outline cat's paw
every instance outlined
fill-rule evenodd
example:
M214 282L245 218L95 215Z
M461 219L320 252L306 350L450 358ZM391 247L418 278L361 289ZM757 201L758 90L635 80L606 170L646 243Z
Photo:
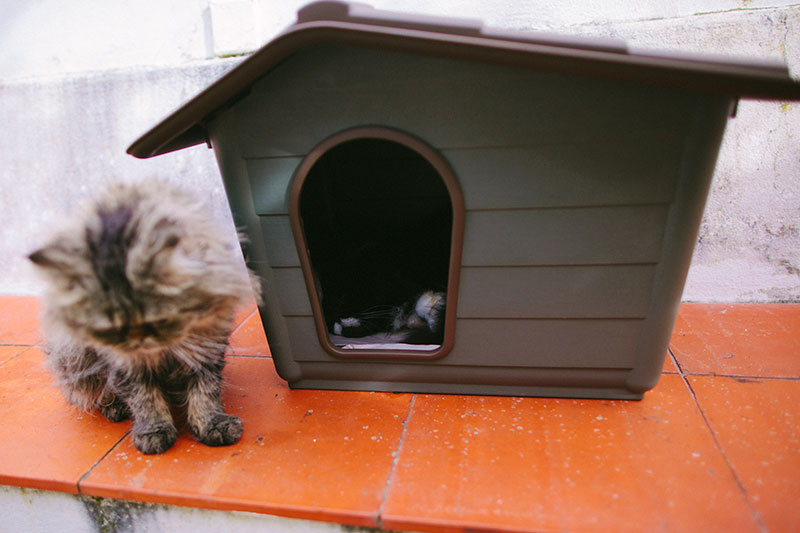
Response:
M194 431L196 438L202 443L211 446L220 446L233 444L239 441L242 434L243 428L241 420L237 416L221 413L214 416L204 430L198 430Z
M100 405L99 409L102 415L111 422L119 422L128 419L131 415L128 407L124 402L117 398L114 398L110 404L106 405Z
M347 318L342 318L336 321L333 326L333 334L353 338L365 336L365 330L360 320L354 317L345 317Z
M150 426L142 430L134 430L132 437L133 445L144 454L159 454L164 452L168 449L175 443L178 434L177 430L173 425L165 424L161 425Z

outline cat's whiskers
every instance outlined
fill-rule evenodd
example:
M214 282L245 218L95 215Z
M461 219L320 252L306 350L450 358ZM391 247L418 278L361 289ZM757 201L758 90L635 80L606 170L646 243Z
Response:
M397 308L394 308L381 311L364 312L354 315L359 318L381 318L385 317L392 316L397 312Z

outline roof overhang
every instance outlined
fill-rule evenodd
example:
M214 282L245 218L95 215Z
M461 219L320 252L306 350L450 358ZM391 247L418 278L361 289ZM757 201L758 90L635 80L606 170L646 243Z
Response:
M217 114L245 96L253 84L294 53L313 46L337 44L476 61L534 69L539 71L612 80L741 98L773 100L800 100L800 84L792 79L787 68L780 62L636 50L630 50L623 41L576 38L540 33L494 30L475 20L417 16L375 10L368 5L322 0L299 10L297 22L165 118L133 143L126 152L138 158L147 158L207 142L207 125Z

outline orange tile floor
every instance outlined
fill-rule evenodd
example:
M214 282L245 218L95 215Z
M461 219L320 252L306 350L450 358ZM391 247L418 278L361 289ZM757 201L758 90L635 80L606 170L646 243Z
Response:
M96 414L80 412L65 404L43 362L36 319L38 300L27 297L0 297L0 484L141 501L229 510L241 510L346 524L432 531L624 531L800 531L800 305L683 305L660 382L641 402L290 390L275 372L256 310L242 314L234 334L226 375L225 404L244 421L245 431L239 444L221 448L204 447L183 434L172 449L160 456L143 456L131 445L128 422L112 424Z

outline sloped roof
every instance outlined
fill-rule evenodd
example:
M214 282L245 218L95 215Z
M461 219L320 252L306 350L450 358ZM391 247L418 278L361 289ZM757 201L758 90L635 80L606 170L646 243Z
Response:
M314 2L299 10L297 22L153 127L130 146L126 152L140 158L146 158L207 142L206 125L216 113L241 97L255 81L267 74L284 59L302 49L321 44L344 44L510 65L564 74L585 76L745 98L775 100L800 100L800 84L792 80L786 67L781 62L737 59L690 54L678 54L629 49L623 41L608 39L591 39L530 32L498 30L484 27L479 20L410 15L376 10L368 5L335 1Z

